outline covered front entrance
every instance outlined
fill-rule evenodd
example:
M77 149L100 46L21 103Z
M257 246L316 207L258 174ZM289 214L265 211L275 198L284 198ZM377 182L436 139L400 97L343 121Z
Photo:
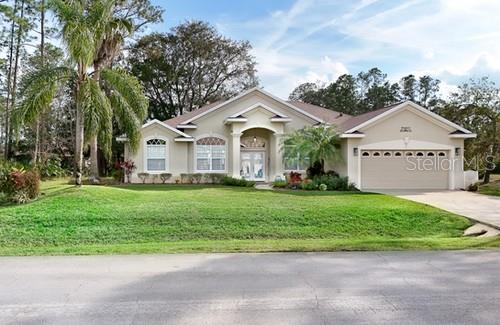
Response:
M241 174L242 178L250 180L259 181L266 181L265 151L241 151Z

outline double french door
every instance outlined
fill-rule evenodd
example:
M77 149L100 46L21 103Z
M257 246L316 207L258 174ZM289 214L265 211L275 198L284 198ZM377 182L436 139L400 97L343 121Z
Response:
M250 180L259 181L265 181L266 176L265 171L265 151L249 151L247 152L241 152L241 176L246 179Z

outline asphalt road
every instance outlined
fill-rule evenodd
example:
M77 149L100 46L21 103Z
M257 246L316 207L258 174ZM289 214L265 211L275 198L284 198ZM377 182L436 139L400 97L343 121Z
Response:
M396 252L281 254L214 254L67 257L0 257L0 324L259 324L443 324L500 324L500 251L466 251L462 252Z

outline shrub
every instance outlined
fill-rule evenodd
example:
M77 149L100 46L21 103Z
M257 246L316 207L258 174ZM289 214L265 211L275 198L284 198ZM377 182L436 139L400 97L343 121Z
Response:
M248 187L252 187L256 184L255 183L254 181L250 181L243 179L239 179L227 176L226 175L223 179L222 183L223 185L232 186Z
M471 184L467 187L467 191L473 192L477 192L479 188L479 183L473 183L475 184Z
M131 176L134 170L137 168L135 164L132 160L125 160L127 161L119 162L118 164L124 171L124 173L127 177L128 184L129 183L131 182ZM144 172L143 174L145 174Z
M327 185L322 183L322 184L319 185L318 189L321 191L326 191L328 189Z
M317 188L316 184L311 181L308 179L307 179L300 183L300 188L304 190L316 190Z
M302 181L302 177L300 173L291 171L289 175L289 183L292 185L297 185L301 183Z
M186 173L182 173L180 174L181 182L181 183L186 184L191 184L192 182L192 174Z
M278 188L286 188L288 184L286 181L282 180L277 180L273 182L273 187Z
M221 184L226 176L225 174L217 173L206 173L208 174L204 174L204 176L205 182L213 184Z
M115 169L112 171L112 175L113 179L117 181L122 182L124 181L124 173L123 169L119 168L121 169Z
M170 173L162 173L159 175L162 182L164 184L171 178L172 174Z
M141 179L143 184L145 184L148 177L149 177L149 173L141 172L143 173L138 173L138 177Z
M42 162L36 166L37 169L41 178L58 177L63 177L69 175L70 173L69 171L61 167L61 159L58 157L54 157L46 160L47 161Z
M157 174L153 174L151 175L152 183L155 184L156 182L156 181L159 177L159 175Z
M321 164L318 160L311 165L311 166L307 168L306 172L307 176L307 178L312 179L317 176L320 176L322 173L321 168Z
M204 176L200 173L194 173L196 174L192 174L192 182L198 184L200 184L203 177Z
M22 169L13 168L10 172L6 173L4 169L2 172L0 183L0 189L6 196L8 200L17 203L24 203L37 198L40 192L40 177L38 171L34 170L28 171Z

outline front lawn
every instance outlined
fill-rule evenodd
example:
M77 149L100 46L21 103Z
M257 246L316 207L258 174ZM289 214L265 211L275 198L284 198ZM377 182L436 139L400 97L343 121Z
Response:
M490 183L488 184L480 185L478 189L479 193L487 195L500 196L500 175L493 174L495 175L491 175Z
M487 240L461 237L463 230L471 224L469 220L435 208L393 197L377 194L321 192L271 191L219 186L155 185L105 186L84 186L80 189L55 182L44 183L45 196L35 202L20 206L8 206L0 208L0 255L44 254L146 253L161 252L296 251L394 249L450 249L500 246L500 239Z

